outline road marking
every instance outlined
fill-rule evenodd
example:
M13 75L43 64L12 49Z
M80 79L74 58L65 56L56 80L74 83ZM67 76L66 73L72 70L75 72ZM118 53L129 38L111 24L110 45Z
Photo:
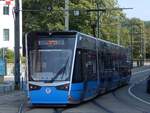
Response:
M19 109L18 113L23 113L23 110L24 104L21 104L19 108Z
M147 101L139 97L137 97L134 93L133 94L131 90L134 86L135 88L135 85L139 84L148 78L146 76L144 79L139 81L140 82L135 83L129 87L128 92L131 96L144 103L150 105L150 102ZM136 74L150 71L150 69L146 69L146 70L138 72L132 73L135 74Z

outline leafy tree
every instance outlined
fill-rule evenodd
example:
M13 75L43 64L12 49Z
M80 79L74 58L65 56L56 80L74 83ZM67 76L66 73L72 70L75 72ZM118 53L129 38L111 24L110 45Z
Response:
M100 26L100 31L99 31L101 35L100 38L116 43L117 43L118 31L119 28L120 30L121 44L127 46L129 45L129 41L130 37L129 36L129 32L127 27L126 27L121 28L123 23L124 25L125 15L122 11L118 10L107 10L104 12L99 12L100 14L100 19L98 20L98 12L88 12L84 11L87 9L106 8L113 8L111 9L118 7L117 0L70 0L70 9L74 9L78 10L81 9L81 10L78 16L74 15L74 11L70 11L70 30L75 30L86 33L87 34L93 35L98 33L97 29L98 25L98 21L99 22ZM33 31L47 31L51 30L60 31L64 30L64 12L63 10L65 5L64 0L23 0L23 9L28 9L41 10L40 12L34 11L27 12L23 12L23 17L24 25L23 23L24 31L24 32ZM52 7L53 11L47 12L46 10L48 5ZM120 28L117 26L120 25Z
M2 58L2 49L0 49L0 58Z
M132 32L131 36L132 34L133 44L133 57L136 59L141 59L142 53L142 42L141 42L144 37L144 22L139 19L135 18L134 18L130 20L130 23Z
M42 31L49 30L63 30L64 28L64 12L59 10L63 10L64 8L64 0L60 1L61 0L41 0L43 1L37 0L23 0L23 9L27 9L42 10L41 12L32 11L30 12L24 12L24 18L23 16L24 22L24 30L25 32L33 30L38 30ZM95 22L97 17L96 14L98 13L94 12L91 12L81 11L79 16L74 16L74 12L72 11L70 11L70 29L79 31L84 32L90 34L92 34L91 22ZM76 0L70 0L70 4L69 4L71 9L92 9L97 8L96 4L100 4L101 2L103 5L104 6L100 8L105 8L105 6L109 8L111 7L115 7L117 3L116 0ZM53 7L53 11L51 12L42 11L46 9L48 5L52 6ZM111 13L107 12L106 16L107 16L113 13L111 11ZM107 21L108 20L104 17L106 19L103 19ZM105 3L102 3L103 1Z
M145 31L146 35L144 35L144 22L136 18L130 19L126 18L126 15L120 10L109 10L98 12L88 12L84 10L91 9L101 8L112 9L118 7L119 7L117 1L118 0L70 0L69 7L70 5L70 9L80 10L79 15L75 15L75 12L72 10L70 10L70 27L69 25L70 30L76 30L88 34L93 35L97 35L100 31L100 38L116 43L120 35L121 42L120 40L122 46L123 45L127 47L129 47L131 43L131 34L133 32L141 32L143 33L143 37L145 36L149 37L150 35L150 22L146 22L146 26ZM26 10L26 9L33 10L40 10L40 12L38 11L27 11L23 12L23 24L24 32L35 31L63 31L64 29L64 12L63 10L65 6L65 0L23 0L23 9ZM140 35L138 35L132 34L133 35L134 43L133 42L134 48L133 47L134 52L134 58L138 59L141 53L140 52ZM148 50L146 55L150 57L150 46L147 42L147 49L145 50ZM51 6L53 10L51 11L47 11L47 6ZM98 25L100 25L100 28L98 32ZM98 19L98 15L100 15L99 21ZM150 39L146 39L149 41Z
M5 57L7 61L7 63L14 63L14 59L15 55L13 50L9 49L7 49ZM25 58L20 55L21 57L21 62L24 63L25 63ZM3 52L2 54L2 49L0 49L0 58L4 57L2 56Z
M24 22L23 27L24 25L24 30L25 32L32 31L40 31L57 30L63 30L64 28L64 16L62 11L59 11L47 12L47 8L48 6L52 6L53 8L53 10L59 10L63 8L62 3L60 2L55 2L52 0L23 0L23 9L38 10L42 10L40 11L28 11L23 13L23 18Z
M144 21L145 27L145 31L144 29L145 33L145 43L146 45L145 44L146 52L146 58L149 59L150 59L150 42L149 44L150 40L150 21L146 21L145 23Z

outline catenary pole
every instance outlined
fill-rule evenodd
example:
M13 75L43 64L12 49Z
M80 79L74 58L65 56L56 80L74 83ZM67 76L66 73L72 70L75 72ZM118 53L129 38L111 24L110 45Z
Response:
M65 31L68 31L69 29L69 0L65 0Z
M14 50L15 52L15 64L14 68L15 82L15 89L18 90L20 89L20 24L19 17L20 19L19 8L19 0L15 0L15 10L14 8L15 17L14 21L15 27L14 31L15 37L14 36L15 40L14 38L15 44Z

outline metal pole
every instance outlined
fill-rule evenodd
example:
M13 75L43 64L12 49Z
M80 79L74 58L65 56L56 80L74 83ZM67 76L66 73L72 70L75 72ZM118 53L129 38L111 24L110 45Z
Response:
M20 21L19 19L20 23L20 42L22 42L22 37L23 33L22 35L23 30L22 25L22 0L19 0L19 9L20 9L19 13L19 17ZM22 47L22 44L19 45Z
M65 0L65 31L68 31L69 29L69 0Z
M142 28L139 24L140 30L140 41L141 45L140 43L141 47L141 49L140 56L141 54L140 61L140 66L143 66L143 46L142 33Z
M144 45L145 47L144 43L143 30L143 26L140 26L141 30L141 48L142 60L141 58L142 62L142 66L144 66L144 61L145 57L144 52L145 54L145 51L144 47L145 49Z
M146 40L144 36L143 38L143 43L144 47L143 45L144 52L143 56L144 54L144 59L143 57L144 61L145 64L146 59Z
M97 38L100 38L100 11L97 11ZM97 9L99 9L99 3L97 3Z
M15 34L15 49L14 47L15 51L15 65L14 69L15 81L15 89L18 90L20 89L20 51L19 53L20 47L20 24L19 20L20 16L19 11L19 0L15 0L15 12L14 10L15 14L15 19L14 20L15 28L15 32L14 30Z
M133 25L131 23L131 64L133 68Z
M143 66L144 64L144 42L143 33L143 29L141 28L144 28L140 25L136 25L138 26L140 30L139 35L140 33L140 66Z
M119 46L121 44L120 33L121 26L119 22L118 21L117 28L117 42Z

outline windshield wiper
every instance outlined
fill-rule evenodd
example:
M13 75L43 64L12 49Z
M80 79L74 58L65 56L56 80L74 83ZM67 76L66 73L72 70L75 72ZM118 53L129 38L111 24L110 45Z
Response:
M62 73L61 80L63 79L65 72L66 71L69 60L69 55L68 58L65 65L64 64L64 69Z
M66 70L68 62L69 62L69 55L65 64L56 74L50 81L50 82L54 82L58 77L62 72L62 76L61 79L62 79Z

